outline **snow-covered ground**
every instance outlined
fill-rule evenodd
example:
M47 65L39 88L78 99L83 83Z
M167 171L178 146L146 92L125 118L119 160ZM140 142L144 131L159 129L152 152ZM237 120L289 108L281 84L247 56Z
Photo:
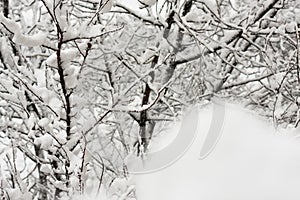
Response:
M300 130L281 131L277 131L273 128L272 124L259 118L254 114L239 107L227 104L226 107L226 113L221 136L214 150L204 159L199 159L201 150L205 136L209 129L213 113L211 107L200 109L197 136L190 149L176 162L165 168L152 173L148 173L140 175L134 175L134 180L136 184L136 193L139 200L197 200L201 199L210 200L280 200L286 199L291 200L300 199L300 142L296 136ZM160 138L159 144L170 143L170 135L166 139ZM185 124L184 126L192 126L192 124ZM170 133L175 135L176 131ZM154 145L156 148L161 145Z

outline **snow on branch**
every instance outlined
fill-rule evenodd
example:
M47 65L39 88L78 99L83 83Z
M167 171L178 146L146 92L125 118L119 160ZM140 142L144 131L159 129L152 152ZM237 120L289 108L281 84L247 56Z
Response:
M16 22L5 17L4 16L3 14L0 14L0 23L6 27L8 31L14 34L13 39L11 40L17 44L27 46L29 47L40 46L44 44L46 39L47 39L47 34L43 32L40 31L40 32L34 35L27 36L21 33L21 29L20 25Z

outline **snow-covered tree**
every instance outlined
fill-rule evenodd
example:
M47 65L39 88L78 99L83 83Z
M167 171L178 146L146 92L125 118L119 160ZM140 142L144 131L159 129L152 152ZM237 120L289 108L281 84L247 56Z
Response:
M0 194L11 199L54 199L79 193L83 194L93 188L100 189L114 184L116 178L126 178L127 174L123 159L129 154L134 153L144 156L152 139L173 120L180 115L186 106L205 101L209 101L215 97L243 101L268 116L273 118L275 123L298 126L299 120L299 24L300 8L297 1L287 0L252 1L216 0L180 0L136 1L137 8L123 1L104 0L40 1L28 1L4 0L0 17L1 28L0 69L0 113L1 157L4 161L1 166Z

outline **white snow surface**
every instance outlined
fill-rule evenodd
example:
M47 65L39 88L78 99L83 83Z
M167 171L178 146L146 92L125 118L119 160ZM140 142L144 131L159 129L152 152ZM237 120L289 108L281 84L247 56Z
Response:
M194 200L204 199L209 200L281 200L285 199L292 200L300 199L300 142L296 135L300 133L299 129L287 130L275 130L271 123L256 116L255 114L240 107L226 104L226 114L221 137L212 153L202 160L199 159L200 151L205 137L208 132L213 114L211 107L199 109L199 121L198 125L197 136L190 149L176 162L170 166L153 173L138 175L134 175L134 180L136 184L136 193L139 200L181 200L185 199ZM170 138L175 138L171 135L177 135L174 130L164 137L167 139L159 138L160 142L154 140L155 148L159 148L157 144L163 145L170 142Z

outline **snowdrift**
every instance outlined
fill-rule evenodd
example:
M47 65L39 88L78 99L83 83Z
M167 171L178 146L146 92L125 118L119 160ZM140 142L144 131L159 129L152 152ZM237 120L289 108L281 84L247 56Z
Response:
M152 173L147 173L139 175L134 175L138 200L181 200L185 199L192 200L276 200L296 200L300 199L300 141L296 138L297 130L290 131L284 130L279 131L274 128L271 123L260 119L251 112L236 106L226 104L226 113L224 121L222 125L221 134L217 144L211 153L203 159L199 159L201 150L207 133L208 134L214 111L212 107L199 109L198 113L199 121L198 119L197 137L191 146L181 158L171 165ZM171 142L170 135L177 135L174 129L169 135L154 141L155 147L152 151ZM188 122L182 126L194 126ZM151 159L145 162L151 162Z

